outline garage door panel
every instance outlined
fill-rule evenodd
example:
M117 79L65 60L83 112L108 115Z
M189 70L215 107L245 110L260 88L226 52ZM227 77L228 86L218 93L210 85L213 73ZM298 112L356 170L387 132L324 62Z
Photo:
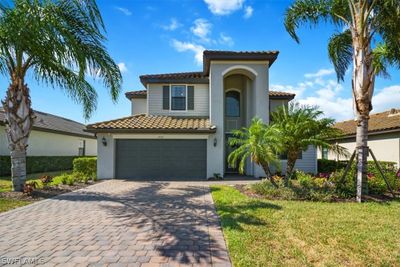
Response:
M172 180L179 180L202 179L206 179L206 140L163 140L133 139L121 139L116 141L116 174L117 178L130 179Z

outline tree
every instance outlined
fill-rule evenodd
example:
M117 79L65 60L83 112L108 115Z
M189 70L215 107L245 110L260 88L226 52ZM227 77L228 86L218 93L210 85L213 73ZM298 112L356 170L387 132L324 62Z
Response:
M231 166L236 167L238 163L239 171L243 175L246 161L249 157L253 162L262 167L267 177L273 185L277 186L271 173L270 164L278 166L279 162L277 155L281 150L280 147L279 137L275 128L267 126L260 118L254 118L249 128L243 128L233 132L233 138L229 140L229 145L235 149L228 155L228 161Z
M104 43L106 39L104 34L105 30L101 15L97 6L95 0L15 0L11 1L3 1L0 5L0 72L11 80L5 98L2 102L6 118L6 131L11 157L13 190L22 191L26 176L26 153L29 135L35 119L34 113L31 107L30 92L25 80L27 73L31 74L39 82L60 88L75 101L83 105L83 112L86 120L96 108L97 96L95 89L87 80L87 76L95 77L101 79L110 92L112 98L115 102L120 92L122 78L118 67L107 52Z
M368 126L369 113L372 109L372 99L376 75L388 76L387 69L389 65L400 67L400 0L296 0L286 11L284 24L287 31L295 41L299 42L296 30L302 25L308 23L314 26L321 22L329 22L336 26L339 31L333 34L329 41L328 52L337 74L338 80L343 80L346 71L352 63L353 67L352 76L352 91L357 127L356 143L357 155L357 201L361 202L363 194L368 192L367 186Z
M295 103L290 103L288 107L284 106L279 107L276 111L271 113L271 125L278 131L280 145L282 149L287 156L287 165L285 179L285 186L288 186L294 171L294 167L298 157L299 152L306 151L310 145L311 145L321 148L327 148L331 151L338 154L347 156L348 152L345 148L330 143L329 139L339 136L342 133L336 128L332 127L334 123L334 120L329 118L320 118L324 114L317 107L302 105Z

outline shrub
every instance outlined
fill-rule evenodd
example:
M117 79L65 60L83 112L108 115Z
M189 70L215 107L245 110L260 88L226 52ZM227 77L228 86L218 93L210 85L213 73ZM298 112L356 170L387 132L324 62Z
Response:
M325 186L326 179L324 182L324 184L321 188L315 185L312 177L307 174L303 175L302 176L300 172L298 181L292 181L291 185L287 187L280 186L277 188L272 185L270 181L265 180L259 183L254 184L250 186L250 190L251 190L258 194L270 199L291 200L298 200L321 201L331 201L337 197L332 187ZM302 180L302 183L307 185L309 187L306 187L300 184L300 180Z
M85 177L92 178L96 177L97 162L97 158L95 157L86 157L84 158L78 158L74 159L73 164L73 172L82 175L82 177Z
M68 182L68 180L71 175L67 173L64 173L60 175L56 177L54 177L60 180L62 184L66 185Z
M24 194L31 195L34 190L35 189L39 186L38 185L36 181L31 181L26 183L25 184L23 190L23 192Z
M318 159L318 172L325 173L329 173L334 172L338 170L346 167L347 163L347 161L340 161L324 159Z
M73 169L73 160L76 158L84 158L86 157L68 156L27 156L27 174L46 172L56 171L71 170ZM9 156L0 156L0 176L7 176L11 175L11 162Z
M341 184L340 182L344 172L344 168L332 174L330 180L336 184L336 189L340 194L351 195L355 195L356 189L356 167L355 162L350 168L348 173ZM369 193L374 194L381 194L387 192L388 190L387 186L384 180L374 162L368 162L368 183ZM380 165L384 174L393 190L398 191L400 188L400 179L396 175L395 163L389 162L380 162Z
M47 186L53 181L53 177L52 177L48 175L43 175L45 176L42 176L38 179L44 184L42 185Z

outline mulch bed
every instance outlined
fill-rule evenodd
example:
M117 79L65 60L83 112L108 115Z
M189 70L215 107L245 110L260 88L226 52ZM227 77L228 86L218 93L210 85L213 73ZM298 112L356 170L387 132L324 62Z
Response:
M382 195L368 195L363 197L363 201L368 202L387 202L396 200L399 201L400 199L400 192L396 192L398 193L395 193L396 197L395 199L390 193L386 193ZM258 199L279 200L283 200L281 199L269 197L255 193L254 191L248 189L246 185L235 185L234 187L240 192L250 198ZM329 202L356 202L355 198L345 199L347 198L336 198ZM287 200L290 201L311 201L309 200L301 199L298 199L294 200Z
M32 201L32 202L41 200L54 197L58 195L74 191L83 188L87 187L94 184L99 182L89 182L88 184L82 183L77 183L72 186L60 184L56 186L49 186L38 189L35 189L30 195L20 192L0 192L0 198L28 201Z

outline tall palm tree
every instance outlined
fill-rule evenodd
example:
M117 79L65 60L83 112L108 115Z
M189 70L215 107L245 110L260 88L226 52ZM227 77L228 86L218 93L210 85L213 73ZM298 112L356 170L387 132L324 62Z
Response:
M352 76L352 92L357 125L356 145L357 153L357 201L361 202L363 193L367 193L367 163L368 149L367 142L369 113L372 109L371 101L373 94L376 75L388 76L387 69L389 65L400 66L400 0L296 0L286 11L284 23L287 31L295 41L299 42L296 30L302 25L308 23L312 25L316 25L321 22L329 22L336 26L339 31L333 34L329 41L328 52L337 74L338 80L343 80L346 71L352 63L353 67Z
M336 137L341 134L339 130L332 127L334 123L334 120L329 118L320 118L324 114L317 107L302 105L294 102L287 107L283 105L275 111L271 113L271 125L279 132L279 141L283 150L287 157L287 165L285 179L285 185L288 186L289 181L293 174L296 161L297 161L299 153L307 150L310 145L311 145L321 148L327 148L331 151L337 154L347 156L348 154L347 150L340 146L334 145L329 142L329 139Z
M122 80L121 74L118 67L107 52L103 43L106 39L104 34L105 30L101 15L95 0L15 0L11 1L2 1L0 5L0 72L11 80L5 98L2 102L6 118L6 129L11 157L13 189L17 191L22 190L26 177L26 152L28 144L28 140L35 117L31 104L29 89L24 79L28 73L45 84L60 88L75 101L82 104L85 118L89 117L96 107L97 97L95 89L86 79L88 75L101 79L109 90L112 98L115 102L119 94Z
M239 166L239 172L243 174L246 162L249 157L251 161L262 167L268 179L276 186L276 184L271 173L270 164L278 166L279 162L277 155L281 150L280 147L279 137L275 129L264 124L260 118L254 118L251 123L249 128L243 128L233 132L233 137L229 141L229 145L235 149L228 155L228 162L233 167Z

